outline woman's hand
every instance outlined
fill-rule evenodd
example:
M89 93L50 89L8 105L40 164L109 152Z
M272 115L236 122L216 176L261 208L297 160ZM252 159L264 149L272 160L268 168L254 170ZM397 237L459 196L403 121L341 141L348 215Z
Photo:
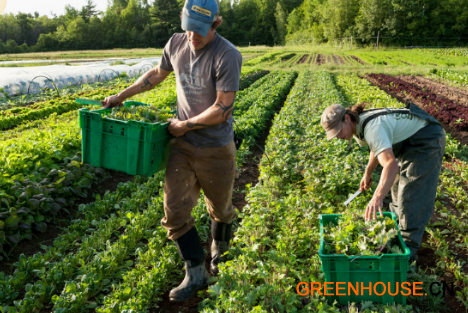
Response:
M382 166L382 170L379 183L370 202L369 203L366 208L365 216L365 220L367 221L373 218L375 221L377 211L383 216L382 208L383 206L383 200L390 190L395 180L397 174L399 170L398 164L394 156L392 148L388 148L377 155L378 161ZM365 175L364 184L365 186L369 175ZM371 171L366 170L366 174Z
M371 186L373 181L372 178L372 173L369 174L366 172L362 179L360 183L360 189L361 191L369 189Z
M365 220L368 221L372 219L376 220L376 215L377 211L379 212L381 217L383 216L383 210L382 212L383 203L383 199L380 199L374 195L370 202L369 203L366 208L365 216Z

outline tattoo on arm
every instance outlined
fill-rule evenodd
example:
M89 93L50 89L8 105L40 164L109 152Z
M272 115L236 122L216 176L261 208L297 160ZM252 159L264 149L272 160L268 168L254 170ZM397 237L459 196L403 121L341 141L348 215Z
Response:
M143 89L149 85L152 86L154 85L150 83L149 78L153 75L151 75L148 77L143 81L144 83L141 87L141 89Z
M219 107L218 111L222 111L223 112L222 115L225 119L227 121L232 113L233 112L233 108L234 102L230 105L228 106L224 105L224 104L221 100L220 103L216 103L215 105Z
M209 127L209 125L198 123L194 123L188 122L187 125L188 128L193 128L198 126L203 127Z

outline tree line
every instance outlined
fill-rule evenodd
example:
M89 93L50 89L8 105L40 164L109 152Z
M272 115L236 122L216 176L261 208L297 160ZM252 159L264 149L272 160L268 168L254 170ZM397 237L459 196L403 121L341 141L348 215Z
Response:
M221 12L223 23L218 32L235 44L240 46L257 45L276 45L310 43L314 44L351 42L357 45L373 45L378 37L381 43L398 46L409 45L443 46L450 45L465 45L468 38L468 0L221 0ZM92 0L88 0L88 4L79 9L70 6L66 6L64 15L50 17L24 13L0 15L0 53L11 53L39 51L151 47L162 47L174 32L180 32L180 13L183 6L183 0L155 0L151 3L147 0L109 0L107 9L103 12L98 12Z

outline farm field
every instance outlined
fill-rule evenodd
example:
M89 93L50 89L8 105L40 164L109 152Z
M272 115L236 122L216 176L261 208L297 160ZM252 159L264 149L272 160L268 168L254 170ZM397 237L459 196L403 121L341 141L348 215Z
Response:
M238 173L233 202L239 212L228 260L206 291L200 292L196 298L180 303L169 302L169 291L182 281L184 273L175 245L168 240L159 222L164 215L163 204L164 170L150 177L131 176L120 172L98 168L81 162L81 134L77 111L85 106L75 103L76 98L101 100L131 84L135 79L123 78L108 82L70 88L59 96L50 90L33 96L0 99L0 169L0 312L456 312L467 312L468 305L468 49L358 50L305 47L274 48L264 47L246 47L240 49L244 57L244 64L235 104L236 131L243 137L242 147L237 151ZM325 283L320 257L320 214L348 213L362 215L376 185L345 207L342 203L358 189L368 158L368 151L354 142L351 149L341 140L327 140L319 121L323 110L334 103L350 106L366 102L367 108L404 107L407 102L413 102L440 121L445 129L447 142L437 193L435 211L426 232L416 261L411 263L407 275L407 282L421 282L427 295L409 295L405 302L388 305L374 302L339 304L328 302L326 296L315 293L302 296L296 288L299 282ZM152 91L131 98L167 110L176 107L175 76L171 76ZM193 213L205 249L207 266L211 259L209 253L211 234L205 203L201 197ZM51 53L49 58L102 57L100 51ZM429 293L429 285L447 282L451 289L437 295ZM161 51L140 49L141 56L153 56ZM5 59L40 57L36 55L0 56ZM131 51L116 51L106 57L131 55ZM372 180L380 180L378 170Z

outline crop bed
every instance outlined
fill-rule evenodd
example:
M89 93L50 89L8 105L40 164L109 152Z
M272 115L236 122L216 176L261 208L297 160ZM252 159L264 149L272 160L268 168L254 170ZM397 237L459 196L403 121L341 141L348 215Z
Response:
M424 90L417 86L404 81L399 78L380 73L381 74L370 74L365 77L374 84L402 101L406 102L411 101L422 106L422 108L441 122L445 126L449 126L448 130L455 136L460 139L463 143L468 143L468 107L446 98L428 90Z

